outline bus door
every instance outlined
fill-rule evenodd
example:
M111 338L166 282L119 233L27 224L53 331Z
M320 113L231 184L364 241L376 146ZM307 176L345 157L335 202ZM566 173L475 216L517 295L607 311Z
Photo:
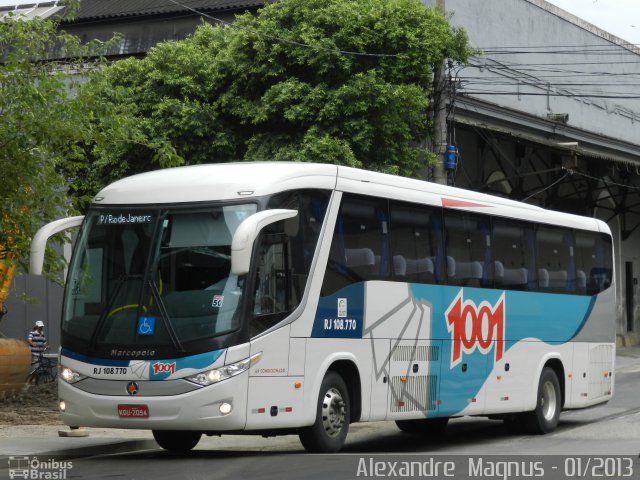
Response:
M290 371L291 324L286 324L278 328L273 329L291 313L297 305L298 299L294 283L293 273L295 264L295 236L288 232L284 222L278 221L265 228L259 238L254 256L255 266L249 324L251 356L259 355L260 359L250 370L247 429L259 429L280 428L295 425L298 415L302 414L303 390L294 386L301 381L291 378L292 370L296 376L304 372L303 368L298 364ZM295 358L304 358L304 342L295 342Z

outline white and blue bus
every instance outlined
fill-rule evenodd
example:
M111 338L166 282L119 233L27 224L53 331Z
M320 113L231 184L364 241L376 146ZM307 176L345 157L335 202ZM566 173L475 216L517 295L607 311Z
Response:
M592 406L612 399L615 350L615 297L612 242L609 227L599 220L551 211L514 201L431 183L333 165L271 162L190 166L135 175L107 186L94 199L77 237L67 280L61 327L59 402L63 421L70 426L151 429L159 445L169 450L190 450L204 434L297 434L310 452L339 451L353 422L392 420L405 432L441 433L450 418L468 415L490 416L529 433L548 433L556 428L561 410ZM32 261L39 267L44 238L52 232L81 222L78 217L49 226L34 240Z

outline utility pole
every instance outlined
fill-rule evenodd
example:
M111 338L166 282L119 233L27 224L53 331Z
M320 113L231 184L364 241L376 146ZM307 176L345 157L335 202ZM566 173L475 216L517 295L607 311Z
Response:
M447 185L447 172L445 171L443 159L447 143L447 124L446 105L447 101L446 90L445 59L441 64L436 66L434 70L433 97L434 125L434 129L433 148L438 158L433 170L433 182L440 184ZM436 0L436 6L445 14L445 0Z

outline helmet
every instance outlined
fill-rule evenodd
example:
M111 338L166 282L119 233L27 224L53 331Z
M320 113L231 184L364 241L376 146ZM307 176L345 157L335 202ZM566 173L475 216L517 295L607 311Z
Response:
M44 327L44 323L41 321L39 320L35 322L35 326L38 327Z

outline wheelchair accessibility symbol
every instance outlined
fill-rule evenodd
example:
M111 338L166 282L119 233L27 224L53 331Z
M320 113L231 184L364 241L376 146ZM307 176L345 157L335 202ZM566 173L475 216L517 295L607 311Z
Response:
M143 336L150 336L154 335L155 331L155 327L156 317L151 317L143 316L139 318L138 322L137 331L138 335Z

